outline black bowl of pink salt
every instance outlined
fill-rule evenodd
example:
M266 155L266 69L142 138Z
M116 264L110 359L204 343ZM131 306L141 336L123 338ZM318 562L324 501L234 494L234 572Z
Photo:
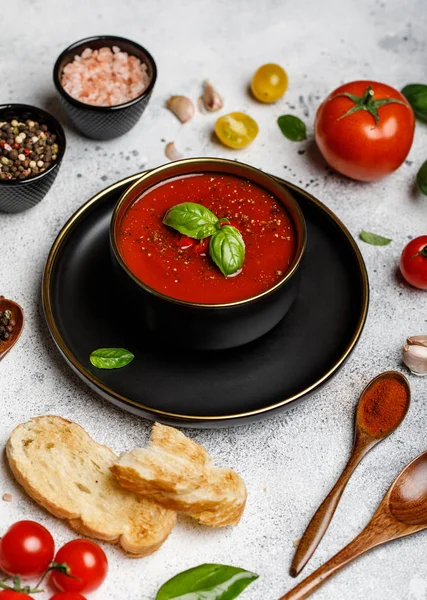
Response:
M66 142L64 130L58 120L49 113L39 108L23 104L5 104L0 106L0 212L17 213L31 208L40 202L48 192L56 177L66 148Z
M123 135L133 128L146 108L156 81L157 71L155 61L149 52L137 43L121 37L102 35L84 39L74 43L62 52L55 63L53 75L55 85L60 97L61 102L74 126L84 135L92 139L107 140Z

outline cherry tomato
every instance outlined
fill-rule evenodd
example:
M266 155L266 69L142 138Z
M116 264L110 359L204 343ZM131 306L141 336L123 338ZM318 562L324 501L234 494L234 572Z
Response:
M195 244L193 248L193 252L198 255L206 255L209 247L210 238L205 238L200 240Z
M315 138L318 146L325 159L334 169L351 178L362 181L373 181L385 176L397 169L405 159L412 145L415 125L413 110L404 96L397 90L387 85L371 81L356 81L341 86L331 93L320 106L317 112L315 124Z
M71 577L56 571L52 572L52 581L58 590L70 592L88 592L97 589L102 583L107 575L108 565L107 557L98 544L89 540L79 539L69 542L60 548L55 557L55 563L65 563L69 568Z
M19 592L11 590L2 590L4 591L0 591L0 600L32 600L34 599L30 596L26 594Z
M86 598L79 593L75 592L59 592L50 598L50 600L86 600Z
M180 249L185 249L189 248L195 245L197 240L196 240L185 235L179 235L177 239L177 243Z
M400 260L400 269L403 276L412 286L425 290L427 290L427 235L423 235L412 240L406 245L402 252Z
M252 79L251 86L252 92L256 99L264 103L272 103L277 101L286 92L288 85L288 78L287 74L283 68L276 64L270 63L262 66L256 71Z
M9 575L19 575L23 578L37 577L44 573L53 559L54 553L54 541L48 530L43 526L33 521L24 520L17 522L11 526L0 540L0 569Z
M239 112L234 112L226 115L222 116L216 121L215 128L216 135L225 146L236 149L241 149L245 147L254 140L258 133L259 129L256 121L246 114Z

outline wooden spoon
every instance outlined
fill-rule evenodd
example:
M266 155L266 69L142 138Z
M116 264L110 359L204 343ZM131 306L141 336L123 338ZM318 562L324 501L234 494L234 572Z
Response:
M341 568L355 558L373 548L392 540L410 535L427 528L427 450L415 459L401 472L388 491L371 520L362 532L342 550L292 590L280 598L280 600L301 600L307 597Z
M314 552L324 535L331 521L344 490L352 474L365 455L377 444L388 436L401 424L407 413L410 403L410 390L408 381L401 373L394 371L388 371L377 376L366 386L361 395L357 408L354 442L351 456L340 477L331 491L312 518L298 546L291 565L290 574L295 577L300 573ZM401 382L406 391L406 405L397 419L383 431L375 436L368 432L364 426L363 411L368 392L378 385L392 379ZM394 397L391 397L388 401L392 402Z
M16 321L16 325L7 340L0 340L0 362L16 343L21 335L24 324L24 313L22 308L16 303L10 300L4 298L4 296L0 296L0 311L10 310L12 313L12 318Z

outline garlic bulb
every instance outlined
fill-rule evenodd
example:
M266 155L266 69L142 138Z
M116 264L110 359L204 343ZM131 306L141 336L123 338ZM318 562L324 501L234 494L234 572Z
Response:
M223 100L219 93L213 86L211 82L208 80L204 82L203 94L199 100L199 109L202 105L206 111L213 112L220 110L223 106Z
M172 111L182 123L189 121L194 115L195 110L192 101L188 98L184 96L171 96L167 102L165 107Z
M407 339L407 344L403 347L402 354L403 361L413 374L422 376L427 375L427 336L419 335L421 336L412 336Z

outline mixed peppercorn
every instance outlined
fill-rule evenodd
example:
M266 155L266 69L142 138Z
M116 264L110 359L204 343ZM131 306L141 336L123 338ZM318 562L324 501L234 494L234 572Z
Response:
M40 125L37 121L27 120L21 123L15 119L9 122L0 122L0 180L23 179L41 173L48 169L57 158L59 150L55 135L50 133L46 125Z
M0 311L0 341L4 341L8 339L13 331L16 325L16 321L12 317L12 310L6 310L4 311Z

